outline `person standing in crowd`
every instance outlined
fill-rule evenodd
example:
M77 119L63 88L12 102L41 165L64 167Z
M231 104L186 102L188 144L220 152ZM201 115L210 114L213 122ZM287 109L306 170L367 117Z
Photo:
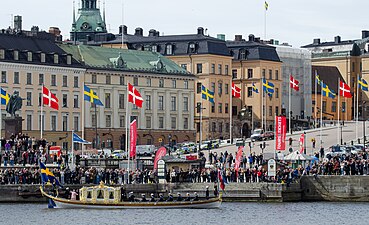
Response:
M209 199L210 195L209 190L209 186L206 186L205 197L207 199Z

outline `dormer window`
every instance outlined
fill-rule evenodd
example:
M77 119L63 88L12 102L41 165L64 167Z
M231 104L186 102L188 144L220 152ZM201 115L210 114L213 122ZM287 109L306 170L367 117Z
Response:
M54 54L54 64L58 64L59 62L59 55L58 54Z
M45 63L46 59L46 57L45 53L41 53L41 63Z
M151 50L153 51L151 52L157 52L157 45L153 45Z
M0 59L5 59L5 50L4 49L0 49Z
M245 49L241 49L240 52L240 58L241 60L245 60L246 58L246 50Z
M190 43L189 46L189 53L195 53L196 51L196 44L194 43Z
M32 60L33 62L33 56L32 52L27 52L27 61L31 62Z
M67 64L70 65L72 64L72 56L71 55L67 55Z
M173 45L172 44L168 44L167 46L166 44L166 52L165 50L166 55L172 55L173 53Z
M14 51L14 60L19 60L19 51L15 50Z

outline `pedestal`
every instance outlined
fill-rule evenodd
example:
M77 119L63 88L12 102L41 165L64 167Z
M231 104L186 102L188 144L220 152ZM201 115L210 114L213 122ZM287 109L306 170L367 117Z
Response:
M22 121L23 121L22 117L8 117L3 119L4 123L5 121L5 138L8 139L14 134L14 135L18 134L22 132Z

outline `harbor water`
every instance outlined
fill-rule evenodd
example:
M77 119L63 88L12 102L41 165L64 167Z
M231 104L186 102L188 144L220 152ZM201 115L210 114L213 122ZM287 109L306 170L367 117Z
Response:
M271 224L275 225L296 224L302 225L307 224L356 224L354 225L368 224L368 215L369 203L343 203L321 202L302 202L298 203L223 203L220 209L138 209L116 210L59 209L48 209L46 204L0 204L0 224L12 225L15 224L33 224L42 225L50 224L57 225L66 224L80 225L129 224L140 224L144 225L149 224L183 224L187 225L192 224L223 224Z

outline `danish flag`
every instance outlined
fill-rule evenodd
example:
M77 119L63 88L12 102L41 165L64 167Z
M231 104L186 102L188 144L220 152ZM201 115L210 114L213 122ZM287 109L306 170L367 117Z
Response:
M299 81L295 79L294 78L291 74L290 79L290 88L292 88L297 91L299 91Z
M128 101L141 108L143 103L143 97L142 99L141 95L137 89L129 83L128 84Z
M59 109L58 98L47 88L43 86L43 98L42 100L44 105L47 105L52 108L56 110L58 110Z
M232 82L232 96L237 98L241 98L241 88L237 86Z
M345 83L340 80L340 82L339 95L344 97L351 98L352 96L350 89L350 87Z

